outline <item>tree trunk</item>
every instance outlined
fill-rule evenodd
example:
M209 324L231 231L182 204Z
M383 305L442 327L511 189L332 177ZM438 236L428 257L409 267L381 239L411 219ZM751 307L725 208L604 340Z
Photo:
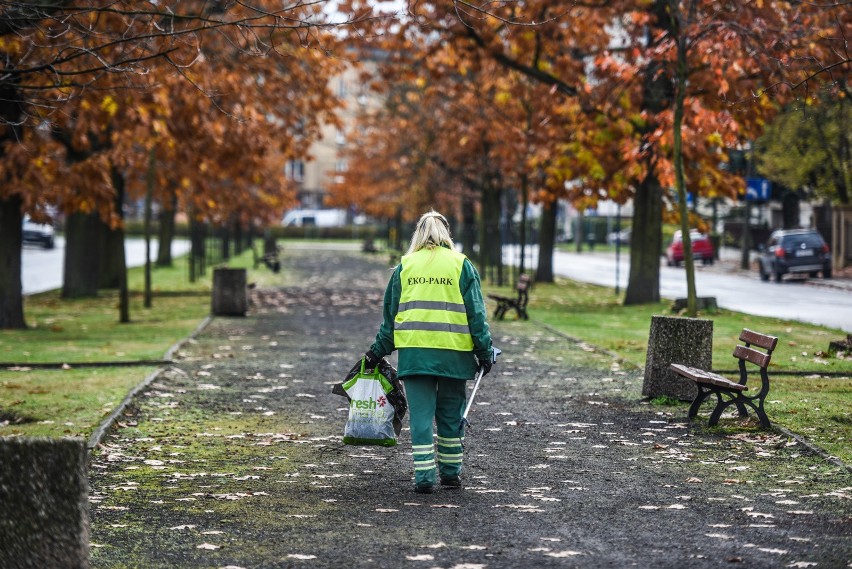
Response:
M99 289L118 289L120 286L120 274L123 269L121 259L124 255L124 245L123 230L112 229L98 217L97 221L101 228L102 236L100 243L100 266Z
M114 166L111 169L111 175L115 192L114 203L114 211L120 219L119 227L111 231L112 237L118 244L112 253L115 257L113 262L117 269L119 296L119 323L130 323L129 302L129 294L127 278L127 269L124 242L125 236L123 207L126 189L124 174Z
M220 237L220 245L221 247L220 252L222 261L228 261L231 256L231 233L229 225L226 221L219 230Z
M62 298L96 297L98 288L100 274L101 244L104 234L103 225L97 212L88 213L76 212L66 216L65 229L65 252L63 276Z
M171 267L173 263L171 249L172 243L175 233L175 218L177 206L177 197L173 189L167 203L163 203L158 218L159 222L158 239L158 250L156 266L161 267Z
M686 95L687 81L687 67L685 47L683 38L677 38L677 61L673 121L673 156L675 175L675 183L678 199L681 227L681 237L683 245L685 272L687 283L687 315L694 318L697 314L695 272L690 233L690 228L683 160L682 126L684 117L684 103ZM697 204L698 198L696 194L693 202ZM672 7L674 17L676 7Z
M152 203L155 180L155 170L156 162L155 153L152 148L149 155L149 165L148 174L146 182L146 192L144 210L144 228L145 250L144 279L144 308L152 308L152 285L151 262L151 253L150 249L151 241Z
M539 242L539 253L538 266L535 278L536 282L545 282L550 283L554 282L553 267L553 256L556 233L556 222L558 203L554 200L549 202L544 203L541 218L541 226Z
M630 267L624 305L655 303L659 301L660 256L662 249L662 193L659 182L652 172L640 184L634 198L634 209L630 253Z
M0 329L21 329L26 328L23 309L22 276L22 227L23 217L21 212L22 198L18 195L14 195L0 201Z
M467 256L473 258L475 255L476 233L475 214L475 203L467 194L462 199L462 221L461 232L462 250Z
M482 220L480 246L480 261L482 273L487 273L491 281L496 282L494 273L496 268L496 281L498 285L502 285L502 267L500 229L499 225L500 217L501 193L500 189L488 182L482 189Z
M519 270L519 274L525 274L527 269L525 265L526 261L527 233L527 212L529 201L529 181L525 170L521 176L521 215L520 238L519 245L520 251Z
M26 327L23 310L22 275L22 225L23 221L22 210L23 201L21 195L13 194L0 199L0 329L21 329ZM23 114L22 97L12 82L6 81L0 91L0 122L3 126L3 135L0 139L0 161L4 158L4 143L16 143L21 140L21 118Z
M235 256L240 256L244 250L244 241L243 228L241 223L238 218L233 223L233 227L232 231L233 237L233 248Z

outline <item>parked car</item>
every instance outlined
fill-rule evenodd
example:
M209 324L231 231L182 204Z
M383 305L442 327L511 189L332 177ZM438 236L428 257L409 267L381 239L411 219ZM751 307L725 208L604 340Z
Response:
M761 246L758 261L758 268L762 281L768 281L771 277L780 282L785 274L807 274L812 277L817 277L821 271L823 278L832 278L832 265L829 247L817 230L809 229L797 229L795 230L779 230L772 233L766 246Z
M281 224L284 226L307 227L337 227L346 225L347 213L345 209L294 209L286 213Z
M55 231L53 226L49 224L41 224L33 222L29 216L25 216L23 222L22 229L23 243L30 243L39 244L46 249L53 249L55 245Z
M693 254L693 259L696 261L701 260L704 265L712 265L715 260L715 251L712 243L707 235L696 231L690 231L690 237ZM667 262L668 266L679 266L684 260L682 232L679 230L674 233L672 241L666 251Z

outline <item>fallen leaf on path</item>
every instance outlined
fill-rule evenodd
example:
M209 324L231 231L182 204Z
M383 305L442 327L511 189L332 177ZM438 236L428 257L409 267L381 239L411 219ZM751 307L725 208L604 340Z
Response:
M564 550L566 551L554 552L547 553L544 555L556 558L564 558L571 557L584 554L582 552L569 550Z

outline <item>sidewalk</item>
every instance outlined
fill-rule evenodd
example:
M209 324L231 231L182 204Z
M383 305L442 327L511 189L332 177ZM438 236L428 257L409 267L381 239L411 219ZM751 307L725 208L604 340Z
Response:
M346 414L344 400L329 391L371 343L381 317L381 296L390 273L381 255L371 262L359 253L287 249L281 290L255 290L248 318L218 318L180 354L180 363L160 376L138 400L138 406L92 457L92 567L186 568L347 567L488 569L526 567L722 567L847 567L852 558L849 528L852 475L773 433L750 430L730 436L684 425L681 410L639 404L642 370L621 368L611 357L570 342L529 322L492 322L494 341L505 353L482 387L470 418L474 426L466 437L465 489L413 494L409 439L405 430L397 448L351 447L339 443Z

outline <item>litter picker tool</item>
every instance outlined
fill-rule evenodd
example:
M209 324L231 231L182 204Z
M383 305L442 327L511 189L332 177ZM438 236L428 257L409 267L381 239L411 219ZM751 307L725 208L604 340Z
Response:
M464 428L468 428L472 425L467 419L468 414L472 406L475 397L479 388L482 379L484 375L485 367L480 367L474 386L461 420L459 427L460 432ZM493 353L492 358L492 364L496 363L498 357L502 352L499 348L493 347L492 350Z

